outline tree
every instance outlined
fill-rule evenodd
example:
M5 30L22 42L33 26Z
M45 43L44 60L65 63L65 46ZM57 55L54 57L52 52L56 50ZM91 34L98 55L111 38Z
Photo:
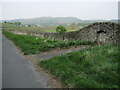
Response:
M31 27L30 23L28 26L29 27Z
M58 26L56 27L56 31L61 37L62 35L63 39L64 41L64 37L67 30L66 30L64 26Z
M7 23L7 21L4 21L4 23Z
M15 22L15 25L21 25L21 22Z
M18 22L18 25L21 25L21 22Z

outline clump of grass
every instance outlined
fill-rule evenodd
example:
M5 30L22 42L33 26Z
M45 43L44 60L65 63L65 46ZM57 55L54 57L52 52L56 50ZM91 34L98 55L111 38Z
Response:
M60 41L54 40L44 39L39 37L26 35L21 35L15 34L11 32L7 31L3 31L3 33L6 37L14 42L16 46L19 46L24 53L25 55L30 54L36 54L41 52L48 51L54 48L67 48L71 46L78 45L94 45L94 43L87 41Z
M120 51L117 50L120 48L120 46L110 45L106 45L104 46L100 46L93 48L85 49L77 52L73 52L60 56L54 57L48 60L42 61L38 61L37 64L41 67L43 67L48 70L56 77L60 78L61 82L67 87L85 88L118 88L118 58L120 54Z

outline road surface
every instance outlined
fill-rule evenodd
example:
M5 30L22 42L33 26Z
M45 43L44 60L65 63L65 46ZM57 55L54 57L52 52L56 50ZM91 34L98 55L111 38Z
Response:
M2 36L2 61L3 59L2 64L3 66L2 71L3 69L2 77L3 75L2 80L2 88L47 88L52 87L47 85L49 83L47 83L49 79L48 79L43 72L39 72L35 71L35 69L32 64L32 63L19 53L17 49L13 44L9 42L5 36Z

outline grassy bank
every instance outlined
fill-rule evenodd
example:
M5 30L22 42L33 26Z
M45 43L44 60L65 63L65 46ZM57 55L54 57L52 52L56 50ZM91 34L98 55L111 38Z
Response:
M73 52L60 56L55 57L50 59L46 61L38 61L37 64L41 67L43 67L48 70L56 77L58 77L65 86L65 87L69 87L86 88L118 88L118 58L120 54L120 51L118 50L120 47L120 46L110 45L106 45L104 46L100 46L93 48L85 49L77 52Z
M26 35L21 35L15 34L11 32L7 31L4 31L3 34L9 39L13 41L15 45L21 48L21 49L24 53L25 54L36 54L41 52L48 51L54 48L67 48L71 46L78 45L94 45L94 43L86 41L59 41L55 40L43 39L39 37Z

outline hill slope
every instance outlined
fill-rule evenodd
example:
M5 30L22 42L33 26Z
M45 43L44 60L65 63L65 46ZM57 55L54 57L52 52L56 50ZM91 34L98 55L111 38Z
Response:
M53 26L62 25L66 26L72 23L75 23L80 25L81 26L87 25L95 22L105 22L103 21L117 22L117 20L83 20L73 17L40 17L36 18L24 19L17 19L11 20L7 20L5 21L11 22L21 22L23 24L35 24L43 26ZM5 20L2 21L4 22Z
M58 25L62 24L66 25L64 24L77 23L81 21L81 20L78 19L73 17L39 17L39 18L25 19L19 19L9 21L11 22L21 22L23 24L32 24L45 25L51 25L49 26L54 25Z

